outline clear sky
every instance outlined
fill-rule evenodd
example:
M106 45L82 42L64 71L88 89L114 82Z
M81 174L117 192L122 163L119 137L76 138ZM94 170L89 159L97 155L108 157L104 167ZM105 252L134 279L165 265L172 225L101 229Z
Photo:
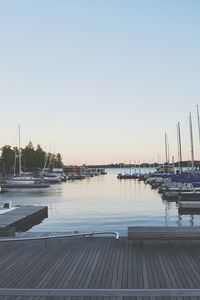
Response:
M35 146L39 144L47 151L55 147L55 151L61 153L66 164L131 162L138 161L163 161L165 156L164 145L164 132L168 132L170 147L170 155L177 157L176 124L180 121L182 134L184 159L190 158L190 142L188 116L191 110L193 119L195 159L200 159L200 150L197 127L196 106L200 101L200 0L171 0L165 1L153 0L30 0L0 0L0 108L1 145L9 144L13 146L17 144L17 125L21 124L22 147L31 140Z

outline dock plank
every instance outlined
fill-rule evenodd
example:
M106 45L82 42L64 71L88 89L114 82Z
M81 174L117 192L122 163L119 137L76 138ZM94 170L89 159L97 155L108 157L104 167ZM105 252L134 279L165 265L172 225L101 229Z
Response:
M0 243L0 253L5 253L0 259L0 288L92 288L96 289L113 288L121 289L134 288L199 288L200 282L200 271L199 267L200 261L200 241L146 241L128 241L126 237L122 237L119 241L109 237L85 237L83 238L64 238L57 240L50 240L47 244L43 241L14 242ZM48 298L44 296L30 297L23 297L23 299L32 300L60 299L64 300L85 299L83 300L93 299L97 300L108 299L105 297L66 297L64 296ZM176 297L125 297L121 296L117 299L130 300L141 299L143 300L176 299ZM19 300L21 297L1 296L0 300ZM181 298L193 300L198 298L188 296L188 298ZM116 299L116 296L109 299Z

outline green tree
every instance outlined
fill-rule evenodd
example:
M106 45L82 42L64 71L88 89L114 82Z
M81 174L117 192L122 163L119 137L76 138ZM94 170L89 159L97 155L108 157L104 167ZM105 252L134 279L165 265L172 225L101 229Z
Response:
M35 167L38 168L42 168L42 169L44 168L46 155L45 150L44 152L40 145L37 145L37 148L35 152Z
M27 146L23 149L22 149L21 153L22 151L22 165L24 170L29 171L34 171L36 166L35 163L35 152L32 142L30 141Z
M3 163L3 172L6 174L13 174L14 172L15 156L15 151L8 145L6 145L2 147L1 150L2 151L1 156Z
M45 165L45 160L46 162L46 167L48 167L51 169L54 167L59 168L63 166L61 154L59 153L56 155L52 155L54 154L47 153L42 149L40 145L37 145L36 151L33 145L31 141L30 141L27 146L23 149L19 149L21 150L21 154L22 170L25 171L36 171L38 168L43 169ZM16 146L13 150L10 145L6 145L1 148L2 152L1 157L1 159L2 170L5 174L18 173L19 167L19 150Z
M55 167L57 168L61 168L63 165L62 158L60 153L58 153L55 158Z

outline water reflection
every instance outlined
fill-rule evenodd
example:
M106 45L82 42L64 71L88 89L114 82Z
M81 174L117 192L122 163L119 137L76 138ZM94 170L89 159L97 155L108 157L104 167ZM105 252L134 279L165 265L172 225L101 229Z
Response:
M108 170L108 174L79 181L72 181L52 186L48 189L35 191L15 191L0 195L0 197L12 200L13 205L47 205L49 208L48 219L31 229L33 231L76 231L81 230L85 231L108 230L114 230L118 231L122 234L127 234L127 226L149 226L153 225L158 226L193 226L200 225L200 217L183 215L179 214L175 203L162 200L160 195L148 185L134 179L124 180L117 179L118 170Z
M194 226L194 215L190 215L190 225L193 226Z
M178 214L177 226L178 225L180 227L182 227L182 219L181 215Z
M165 213L164 217L165 221L165 226L168 226L169 218L169 204L166 200L164 204L165 204Z

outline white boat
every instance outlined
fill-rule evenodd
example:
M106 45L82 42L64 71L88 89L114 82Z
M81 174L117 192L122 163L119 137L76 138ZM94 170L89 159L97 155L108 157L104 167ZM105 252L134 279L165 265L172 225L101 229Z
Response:
M61 183L62 180L60 175L59 175L52 173L47 173L49 174L44 174L43 179L45 183Z
M35 184L37 179L36 179L29 177L24 177L18 176L20 177L13 177L5 180L5 183L8 184L22 185L26 184L28 185Z
M19 175L15 175L4 180L6 184L23 185L32 185L36 183L38 183L38 179L34 178L30 176L23 176L23 173L21 167L21 158L20 141L20 124L19 127Z

